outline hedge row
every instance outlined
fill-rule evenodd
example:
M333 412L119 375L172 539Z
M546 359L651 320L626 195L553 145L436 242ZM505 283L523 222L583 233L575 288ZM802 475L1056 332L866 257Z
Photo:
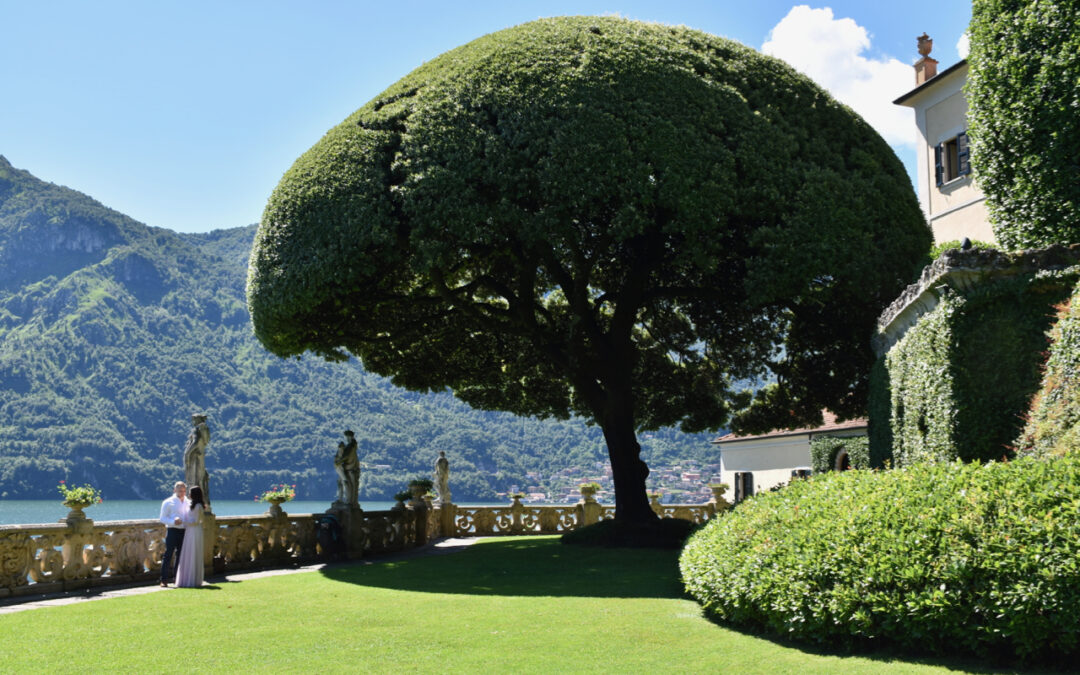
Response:
M810 442L811 464L814 473L821 473L834 470L836 466L836 458L842 450L847 452L849 467L856 469L864 469L870 466L869 444L867 436L851 437L846 437L823 436L815 438Z
M1080 453L1049 459L1024 458L1010 463L928 463L887 471L828 472L746 501L725 517L714 520L690 539L679 560L685 586L713 618L811 643L850 647L870 640L920 652L958 653L1054 660L1080 652L1080 522L1080 457Z

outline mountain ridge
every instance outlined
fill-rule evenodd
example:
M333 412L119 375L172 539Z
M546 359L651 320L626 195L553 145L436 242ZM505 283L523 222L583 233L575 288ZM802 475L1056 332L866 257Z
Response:
M0 498L54 497L56 482L93 483L114 498L158 496L182 473L181 455L192 412L207 412L212 436L207 458L213 497L246 497L277 482L296 483L301 497L331 498L335 487L332 457L345 427L356 431L361 460L371 468L362 473L361 494L364 499L387 499L411 478L428 474L440 449L451 457L455 498L478 501L530 480L529 474L607 461L601 432L579 420L541 421L470 409L447 393L421 395L399 389L354 361L334 365L312 357L284 361L267 353L252 336L244 295L247 260L256 225L197 233L179 233L142 224L72 189L46 182L15 168L0 154ZM663 430L642 443L645 460L709 456L708 436Z

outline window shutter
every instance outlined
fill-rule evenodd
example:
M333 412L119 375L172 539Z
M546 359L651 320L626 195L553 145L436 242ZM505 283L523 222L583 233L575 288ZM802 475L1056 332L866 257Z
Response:
M960 132L957 137L958 163L958 175L963 176L971 173L971 168L969 158L969 149L968 138L966 132Z
M944 151L943 144L939 144L934 147L935 171L936 186L942 186L944 182L944 166L943 159Z

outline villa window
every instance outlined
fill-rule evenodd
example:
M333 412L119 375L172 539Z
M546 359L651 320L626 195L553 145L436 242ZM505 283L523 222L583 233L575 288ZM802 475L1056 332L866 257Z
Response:
M971 173L969 154L968 138L966 132L961 132L955 137L945 141L935 146L935 170L937 186L941 186L951 181L967 175Z

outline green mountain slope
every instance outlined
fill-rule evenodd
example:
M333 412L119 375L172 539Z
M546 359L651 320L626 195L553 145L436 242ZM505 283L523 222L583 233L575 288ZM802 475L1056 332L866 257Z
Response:
M92 482L112 498L158 497L181 475L181 455L192 411L208 412L212 438L207 458L213 498L247 497L277 482L296 483L300 497L331 499L335 487L331 460L344 428L355 430L364 464L361 487L363 499L387 499L412 477L428 473L440 449L452 459L454 501L488 499L512 485L529 485L528 471L549 474L569 466L592 467L607 456L600 430L577 421L540 421L469 409L448 394L421 395L400 390L383 378L365 372L358 363L329 364L315 358L283 361L265 352L252 335L244 300L245 268L255 226L184 235L142 225L73 190L47 183L13 167L0 155L0 498L54 497L57 481ZM668 429L643 442L645 460L657 464L712 457L707 435L684 435Z

